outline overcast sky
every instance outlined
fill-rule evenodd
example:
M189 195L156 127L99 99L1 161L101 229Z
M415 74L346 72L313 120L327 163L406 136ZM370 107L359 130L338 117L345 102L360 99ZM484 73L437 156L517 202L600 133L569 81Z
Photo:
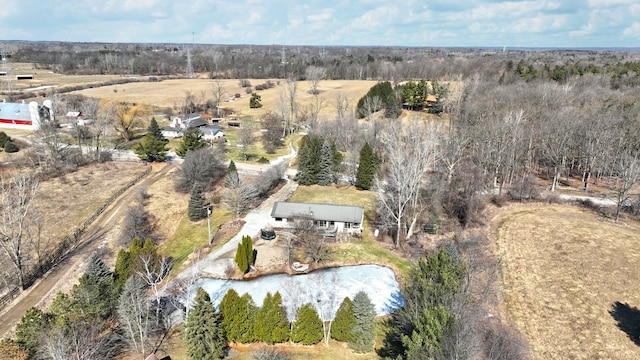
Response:
M34 40L100 42L171 43L241 44L328 45L468 46L549 47L575 48L582 47L640 47L640 3L636 0L563 0L545 1L457 0L185 0L2 0L0 7L0 40Z

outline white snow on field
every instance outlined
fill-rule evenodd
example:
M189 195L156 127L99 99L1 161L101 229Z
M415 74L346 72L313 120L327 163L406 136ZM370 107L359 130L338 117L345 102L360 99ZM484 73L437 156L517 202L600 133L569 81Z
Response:
M233 287L240 296L246 293L250 294L257 306L261 306L267 293L274 294L277 290L281 294L284 306L291 321L295 318L295 312L297 308L306 303L311 303L318 311L320 316L325 320L332 320L339 306L345 297L353 298L358 291L365 291L375 306L377 315L385 315L398 308L402 303L399 293L399 285L391 268L375 265L358 265L320 270L307 274L291 275L284 274L270 275L247 281L212 279L200 279L194 287L201 287L210 294L212 302L217 306L229 289Z

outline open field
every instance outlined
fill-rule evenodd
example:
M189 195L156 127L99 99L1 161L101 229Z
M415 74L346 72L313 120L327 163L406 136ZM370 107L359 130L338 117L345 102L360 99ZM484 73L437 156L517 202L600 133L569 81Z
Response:
M203 102L203 94L205 99L212 99L212 94L210 88L215 80L194 78L195 79L171 79L158 82L144 82L115 85L83 90L75 92L86 96L120 101L145 103L162 108L172 108L182 106L185 101L185 94L190 91L199 102ZM222 106L234 110L237 116L260 117L267 111L276 111L279 94L286 86L285 80L272 80L277 86L270 89L262 90L255 92L261 96L263 107L256 109L250 109L249 104L250 95L239 85L239 81L235 79L218 80L223 82L227 98L240 93L242 97L231 102L223 102ZM366 81L326 80L320 82L319 88L321 92L318 96L324 104L319 117L329 117L335 113L335 96L340 93L345 95L349 98L351 105L355 107L357 101L378 81ZM314 98L308 91L309 87L308 82L301 81L297 83L296 98L300 111L311 105ZM265 79L251 79L250 83L254 86L265 82Z
M46 92L48 89L62 88L60 87L95 83L95 84L107 81L121 79L124 77L120 75L67 75L55 73L48 69L34 69L33 65L29 63L10 63L12 78L15 79L15 75L20 74L31 74L35 77L31 80L12 80L12 87L14 91L20 91L29 89ZM2 91L6 90L6 85L3 83Z
M509 319L523 334L529 342L535 359L640 359L639 335L640 317L640 294L637 290L640 283L640 250L638 243L640 228L638 223L617 224L602 220L593 213L566 206L520 206L497 217L494 222L498 253L501 259L505 303Z
M36 208L43 217L44 221L42 234L53 243L74 231L101 206L113 194L137 176L144 172L146 168L143 163L111 162L110 163L94 164L81 167L71 173L42 182L36 200Z

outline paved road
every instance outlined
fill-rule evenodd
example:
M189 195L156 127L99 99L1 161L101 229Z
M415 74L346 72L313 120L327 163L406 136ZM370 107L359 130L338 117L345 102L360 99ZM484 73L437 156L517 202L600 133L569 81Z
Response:
M108 230L114 227L123 215L138 190L147 187L152 184L177 165L170 163L158 171L153 171L129 189L97 218L92 225L88 227L83 238L82 245L71 253L65 260L46 274L44 278L37 282L22 294L0 313L0 338L8 336L13 333L15 326L29 308L36 306L52 292L57 292L61 285L76 280L72 275L75 269L85 264L91 254L103 245L104 236Z

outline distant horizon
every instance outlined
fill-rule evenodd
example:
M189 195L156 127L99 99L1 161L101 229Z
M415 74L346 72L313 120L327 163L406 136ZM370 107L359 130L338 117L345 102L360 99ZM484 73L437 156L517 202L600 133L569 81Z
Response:
M432 46L412 45L362 45L340 44L323 45L307 44L281 44L235 43L196 43L184 42L180 43L176 42L125 42L103 41L77 41L55 40L26 40L12 39L10 40L0 40L0 51L3 43L23 42L30 43L54 43L77 44L143 44L148 45L211 46L247 46L268 47L273 46L291 48L299 47L334 48L394 48L457 49L470 49L511 50L521 51L522 50L558 50L581 51L640 51L640 46L630 47L621 46L617 47L569 47L547 46L509 46L477 45L478 46L464 45Z
M592 49L634 49L640 47L640 4L635 0L588 0L579 2L519 0L432 0L427 3L419 0L408 0L401 3L391 0L329 0L300 3L294 0L265 1L261 0L202 0L186 4L172 0L111 0L107 2L93 2L74 0L47 2L36 0L4 0L0 13L0 33L3 37L20 41L53 41L85 43L252 44L260 45L279 44L290 46L305 44L312 46L383 46L497 48L505 46L513 48Z

